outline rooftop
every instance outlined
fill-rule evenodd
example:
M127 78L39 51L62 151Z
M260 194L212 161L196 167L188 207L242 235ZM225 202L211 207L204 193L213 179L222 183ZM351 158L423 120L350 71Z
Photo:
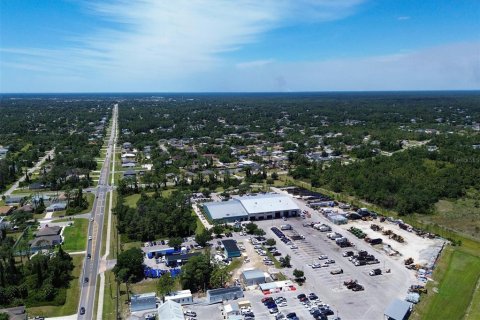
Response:
M167 300L166 302L161 305L158 309L158 315L160 320L184 320L184 315L182 306L178 303L174 301L171 300Z
M385 315L391 319L398 320L404 320L410 311L411 305L409 302L397 299L395 299L388 307L385 312Z
M236 251L240 251L240 250L237 245L235 241L230 239L226 239L228 240L223 240L222 243L227 251L232 252Z
M244 217L248 216L247 212L240 202L230 200L232 201L217 202L213 202L205 203L204 205L206 209L209 213L211 218L214 220L219 219L239 217Z
M258 269L249 269L251 270L247 270L243 271L243 275L245 278L246 279L251 279L264 278L265 276L264 272Z
M235 286L227 288L222 288L207 290L207 293L212 296L213 295L221 295L235 292L242 291L242 288L238 286Z
M293 201L291 197L285 195L275 194L260 194L262 195L249 196L245 196L236 198L235 200L240 201L243 206L248 213L251 214L266 212L271 212L293 210L299 210L298 205Z

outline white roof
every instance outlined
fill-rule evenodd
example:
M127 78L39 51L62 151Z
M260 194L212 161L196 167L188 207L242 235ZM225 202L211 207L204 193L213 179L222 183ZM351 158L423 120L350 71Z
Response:
M281 211L299 210L298 205L293 201L291 197L285 195L277 194L263 194L265 195L247 196L235 198L242 204L246 211L250 214Z
M190 290L182 290L180 291L174 292L167 296L165 296L165 300L170 300L177 299L188 298L192 297L192 294Z
M159 320L184 320L184 315L182 306L178 303L171 300L167 300L166 302L161 305L158 309L158 312Z

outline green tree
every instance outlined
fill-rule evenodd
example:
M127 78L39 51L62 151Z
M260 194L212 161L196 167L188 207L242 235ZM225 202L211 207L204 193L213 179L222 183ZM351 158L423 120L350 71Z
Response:
M183 242L183 239L179 237L172 237L174 238L170 238L168 244L171 248L172 247L177 250L180 248Z
M210 279L210 286L213 288L217 288L224 287L225 283L229 280L229 274L227 268L218 265L213 268Z
M258 229L258 225L254 224L256 223L251 222L247 224L246 223L245 227L247 234L254 234L257 229Z
M167 273L163 275L158 279L157 286L157 293L162 299L164 302L164 297L172 292L173 288L174 290L175 281L174 279L168 271Z
M220 237L224 230L224 226L220 224L216 224L212 229L212 232L217 236L215 237Z
M212 272L212 266L210 262L210 257L206 255L203 254L193 257L183 266L180 280L183 289L189 289L195 292L201 290L205 291L210 281L210 277Z
M275 246L276 242L275 240L276 239L270 238L266 240L266 245L271 247L274 246Z
M117 258L117 262L113 270L114 273L119 281L126 283L130 278L134 281L137 281L143 278L143 265L144 255L142 250L138 248L132 248L127 250L120 253Z
M196 234L195 236L195 240L197 244L203 247L204 247L207 245L208 241L212 240L211 232L207 230L203 229L201 232Z
M290 268L291 266L291 257L289 255L285 255L287 256L280 258L279 262L280 262L282 267Z
M305 274L302 270L296 269L294 270L293 271L293 275L297 281L300 279L304 279L302 278L306 275Z

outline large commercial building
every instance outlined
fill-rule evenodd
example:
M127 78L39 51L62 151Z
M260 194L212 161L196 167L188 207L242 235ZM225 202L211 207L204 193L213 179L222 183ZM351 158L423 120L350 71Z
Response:
M237 197L231 200L222 202L210 202L203 205L204 210L207 216L211 221L220 222L251 221L271 219L285 217L296 216L300 214L300 209L296 203L289 196L278 194L259 194L261 195Z

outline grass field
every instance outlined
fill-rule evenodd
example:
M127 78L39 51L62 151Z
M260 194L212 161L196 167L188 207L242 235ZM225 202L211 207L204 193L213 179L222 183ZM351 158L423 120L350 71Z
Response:
M195 233L198 234L205 230L205 227L201 221L196 214L194 210L192 210L192 215L195 216L196 220L196 228Z
M415 309L415 313L411 319L453 319L464 319L466 310L472 300L477 282L480 277L480 257L469 254L457 249L449 247L445 249L444 255L437 265L434 275L434 279L443 279L440 283L437 282L428 284L429 289L429 293L423 296L423 300ZM478 300L473 304L478 305ZM438 290L438 293L433 292Z
M39 316L50 317L57 317L75 314L77 310L80 293L80 289L79 287L80 283L79 279L81 272L82 267L83 255L77 255L73 257L73 262L75 267L72 273L73 278L70 282L70 286L67 290L66 295L66 303L62 306L45 306L29 308L27 310L29 317Z
M480 239L480 191L469 190L465 196L456 200L441 200L436 203L435 208L435 215L418 215L417 219L430 223L447 226L452 229L456 230L467 235Z
M69 251L81 251L85 250L86 246L86 239L89 220L87 219L73 219L74 222L72 226L65 227L64 236L64 243L62 246L64 250Z
M480 285L480 279L478 283L477 281L477 287L476 287L474 295L472 299L471 305L470 305L468 310L467 311L467 315L464 320L475 320L480 319L480 288L479 283Z
M106 271L105 274L105 282L104 301L103 308L102 319L116 319L115 314L116 308L115 303L116 305L116 285L114 273L111 271Z

